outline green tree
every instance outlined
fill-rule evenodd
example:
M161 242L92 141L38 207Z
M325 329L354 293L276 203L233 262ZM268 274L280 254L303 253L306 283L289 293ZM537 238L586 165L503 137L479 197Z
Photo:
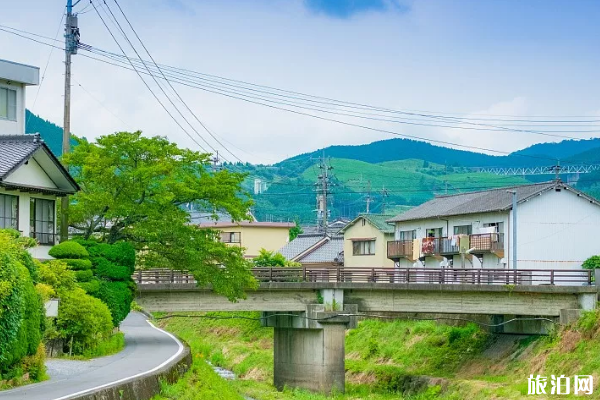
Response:
M303 233L303 230L300 225L298 219L295 219L295 226L290 229L289 232L289 241L290 241L294 240L297 236Z
M589 258L583 262L582 267L586 269L600 269L600 256L596 255Z
M255 267L293 267L300 266L301 264L287 260L283 255L279 253L275 253L274 251L269 251L263 248L259 251L259 255L252 260Z
M245 175L224 170L212 172L209 161L209 155L182 148L162 137L144 138L140 132L120 132L116 134L100 137L95 144L81 140L72 153L66 154L64 159L82 188L73 198L69 214L70 224L84 232L84 238L98 237L111 244L126 240L144 252L140 259L144 266L157 266L178 269L189 269L201 285L211 284L215 291L233 300L244 297L244 290L256 284L248 263L244 260L242 249L220 243L217 232L209 229L198 229L190 224L189 214L181 207L191 202L211 212L220 211L228 213L235 220L249 219L250 200L241 187Z

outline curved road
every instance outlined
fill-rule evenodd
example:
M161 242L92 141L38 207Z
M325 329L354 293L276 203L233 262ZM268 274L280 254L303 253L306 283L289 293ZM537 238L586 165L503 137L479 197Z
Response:
M179 355L183 350L183 345L173 336L155 327L149 323L144 315L132 312L121 324L121 330L125 333L126 345L125 349L118 354L87 361L77 361L56 359L47 361L48 373L50 380L6 391L0 391L0 400L66 400L82 394L126 380L139 375L143 375L158 369Z

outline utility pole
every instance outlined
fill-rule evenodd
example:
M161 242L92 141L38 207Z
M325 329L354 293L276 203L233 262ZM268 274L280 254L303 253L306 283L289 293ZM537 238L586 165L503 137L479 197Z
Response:
M64 116L63 133L62 154L70 153L70 114L71 92L71 56L77 54L77 48L80 38L77 15L72 13L74 4L72 0L67 0L66 11L67 12L65 26L65 77L64 100ZM68 240L68 218L69 198L65 195L61 200L61 214L60 237L61 242ZM78 0L75 5L79 2Z
M319 231L325 234L327 233L328 219L328 199L331 192L329 178L329 171L333 169L333 167L327 165L325 158L323 155L319 164L321 172L318 176L318 183L314 184L317 186L317 224L319 228Z
M562 170L559 159L558 161L557 159L557 164L549 168L555 172L555 181L558 182L560 181L560 171Z
M518 200L517 197L517 192L514 190L510 190L507 192L512 194L512 214L513 212L512 219L512 259L513 269L517 269L517 204Z
M385 214L386 202L387 196L388 198L389 193L387 189L386 190L384 185L382 188L381 194L382 198L381 213L384 214Z

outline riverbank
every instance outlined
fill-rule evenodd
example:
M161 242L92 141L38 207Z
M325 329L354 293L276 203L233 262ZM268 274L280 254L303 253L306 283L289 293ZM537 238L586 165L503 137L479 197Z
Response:
M473 324L457 327L430 321L392 321L370 320L362 321L357 329L348 331L346 339L346 394L328 397L299 390L276 391L272 385L273 367L272 342L272 329L260 327L256 313L235 313L249 319L213 319L197 318L200 314L191 314L192 318L170 318L159 321L161 326L188 341L194 355L194 370L176 385L164 387L165 396L156 399L241 399L247 396L259 400L280 400L363 399L380 400L408 398L419 400L436 399L458 400L468 398L472 400L533 398L527 395L527 379L530 374L550 375L594 375L597 386L600 367L600 327L598 313L589 313L575 326L546 337L492 336ZM239 379L231 381L221 380L204 361L233 371ZM233 315L226 313L211 313L212 316L225 317Z

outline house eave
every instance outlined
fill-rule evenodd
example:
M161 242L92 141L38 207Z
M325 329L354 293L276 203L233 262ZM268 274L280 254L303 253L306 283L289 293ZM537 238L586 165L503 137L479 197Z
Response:
M8 191L12 190L30 193L36 193L40 194L51 195L59 197L63 197L68 195L72 195L76 193L76 191L67 191L59 189L46 188L42 187L32 186L23 185L0 181L0 187L1 187Z

